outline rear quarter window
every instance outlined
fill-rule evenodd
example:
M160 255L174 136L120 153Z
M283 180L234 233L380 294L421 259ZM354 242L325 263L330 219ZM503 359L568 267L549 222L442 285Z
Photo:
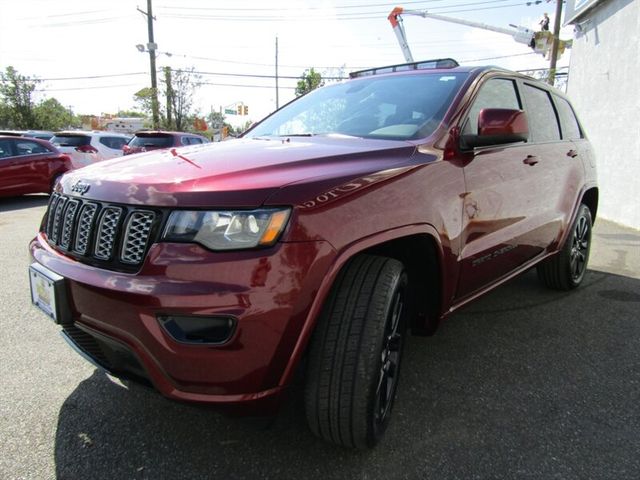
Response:
M549 92L543 89L535 87L526 83L524 86L524 94L527 106L527 114L530 130L534 142L548 142L560 140L560 131L555 110L552 104Z
M569 140L579 139L583 137L580 127L575 114L568 101L558 96L554 95L554 99L557 107L563 139L571 139Z

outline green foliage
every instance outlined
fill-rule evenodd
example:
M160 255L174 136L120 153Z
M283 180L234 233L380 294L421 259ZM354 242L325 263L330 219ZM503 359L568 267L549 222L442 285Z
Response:
M134 101L138 109L143 112L144 116L152 116L153 89L149 87L145 87L134 94Z
M136 110L119 110L116 115L117 117L126 118L145 118L148 116L144 113Z
M44 99L38 104L34 104L33 94L40 80L22 75L13 68L9 65L4 72L0 73L0 127L20 130L37 129L54 131L81 124L72 111L67 109L55 98Z
M78 119L55 98L49 98L44 100L34 107L34 122L30 128L53 131L62 130L79 123Z
M208 121L212 128L217 129L221 128L222 126L226 125L225 120L225 116L223 113L217 112L211 112L207 117Z
M305 70L297 84L295 91L295 96L300 96L305 94L319 87L324 85L321 74L315 71L313 67L309 70Z
M31 128L35 125L34 108L32 97L34 91L40 80L25 76L19 74L12 66L7 66L4 72L0 72L0 101L3 106L0 110L0 120L5 128L20 129L27 129Z

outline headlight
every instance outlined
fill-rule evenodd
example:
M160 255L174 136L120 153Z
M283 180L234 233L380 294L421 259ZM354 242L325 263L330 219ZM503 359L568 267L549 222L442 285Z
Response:
M275 243L286 226L290 213L290 208L281 208L277 209L262 209L250 211L175 211L171 213L162 238L167 241L188 242L195 242L213 250L228 250L254 248L260 246L269 246Z

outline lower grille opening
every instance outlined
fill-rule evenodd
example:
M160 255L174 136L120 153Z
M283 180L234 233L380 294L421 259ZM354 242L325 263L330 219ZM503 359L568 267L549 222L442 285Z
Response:
M102 368L114 376L120 378L132 380L147 386L152 386L146 371L133 352L121 343L92 331L85 329L74 323L63 327L63 333L76 349L92 363Z

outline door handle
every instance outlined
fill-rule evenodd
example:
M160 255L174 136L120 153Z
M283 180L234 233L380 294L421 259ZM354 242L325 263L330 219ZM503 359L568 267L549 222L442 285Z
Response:
M539 161L539 160L536 156L528 155L523 161L523 163L528 165L532 166L536 165Z
M578 156L578 152L575 150L572 149L568 151L566 155L569 157L574 158Z

